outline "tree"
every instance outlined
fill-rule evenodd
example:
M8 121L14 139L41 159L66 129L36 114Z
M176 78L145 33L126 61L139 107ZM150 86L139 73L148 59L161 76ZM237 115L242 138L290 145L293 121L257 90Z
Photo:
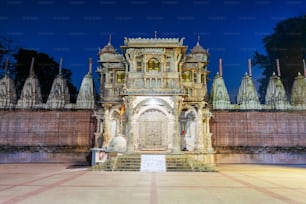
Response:
M263 69L263 78L259 80L260 84L259 91L261 101L263 101L265 97L266 90L269 80L273 73L277 71L276 64L276 59L279 59L279 62L281 70L281 79L288 94L291 95L291 90L294 79L297 75L298 72L303 72L303 65L302 61L306 56L306 14L305 16L290 18L279 22L274 29L273 33L263 38L264 45L267 55L261 54L255 51L253 58L253 64L258 67Z
M6 38L2 37L0 41L0 67L4 67L6 62L7 58L11 61L12 61L12 55L16 52L17 48L16 47L11 44L13 44L13 40ZM8 68L9 70L9 72L12 68L12 63L10 63Z
M34 68L34 72L37 76L39 80L41 88L41 91L43 102L46 102L52 86L53 81L59 73L59 64L51 57L44 53L35 51L36 50L19 49L17 53L13 54L13 56L16 62L15 68L11 74L15 82L16 88L17 97L19 98L24 84L30 72L31 62L32 57L36 58L35 59ZM71 97L71 102L75 102L77 95L77 88L73 85L71 79L72 73L69 69L62 68L62 73L63 77L67 80L67 83Z

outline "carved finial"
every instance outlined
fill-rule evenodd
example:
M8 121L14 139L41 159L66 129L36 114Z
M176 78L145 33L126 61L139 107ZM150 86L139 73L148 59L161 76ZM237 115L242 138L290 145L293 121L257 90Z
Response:
M198 35L197 40L197 45L201 44L200 43L200 35Z
M111 34L110 32L109 37L108 45L111 45L111 36L112 38Z
M221 78L223 76L222 63L222 58L219 58L219 71Z
M252 68L251 59L248 59L248 65L249 75L251 78L252 74Z
M157 31L154 31L154 38L157 39Z
M61 56L60 60L59 69L59 75L62 75L62 70L63 58Z
M279 59L276 59L277 70L277 74L280 78L281 75L279 61Z
M306 69L305 60L303 58L303 62L304 72L304 77L306 77Z
M89 70L88 74L91 74L92 72L92 58L89 58Z
M272 74L274 77L276 75L274 71Z
M8 56L6 59L5 66L5 76L7 76L8 68L9 60Z
M34 76L34 68L33 70L34 66L34 63L35 59L33 56L32 58L30 70L30 76Z
M298 72L298 76L301 76L301 74L302 73Z

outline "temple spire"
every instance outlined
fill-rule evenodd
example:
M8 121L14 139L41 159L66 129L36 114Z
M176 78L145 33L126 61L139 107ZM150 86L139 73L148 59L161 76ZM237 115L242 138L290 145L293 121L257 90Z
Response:
M221 77L223 76L222 63L222 58L219 58L219 73Z
M201 44L200 43L200 35L198 35L197 38L197 45Z
M89 58L89 69L88 74L92 74L92 58Z
M306 77L306 70L305 59L303 59L303 63L304 73L304 77Z
M277 74L280 78L281 75L279 61L279 59L276 59L277 70Z
M34 63L35 59L36 58L32 57L30 71L30 76L33 76L34 74Z
M60 58L59 71L59 75L62 75L62 70L63 58Z
M252 74L252 68L251 59L248 59L248 65L249 75L251 78Z
M157 39L157 31L154 31L154 38Z
M110 32L109 37L108 45L111 45L111 41L112 37Z

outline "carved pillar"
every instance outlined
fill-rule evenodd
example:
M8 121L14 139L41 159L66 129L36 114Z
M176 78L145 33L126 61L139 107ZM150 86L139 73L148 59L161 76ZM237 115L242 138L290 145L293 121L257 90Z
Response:
M104 129L103 142L102 147L107 147L109 143L109 139L110 123L110 111L111 105L105 105L104 110Z
M195 150L198 151L203 152L205 149L205 131L205 127L203 115L203 110L204 104L202 103L199 104L197 121L198 134L196 135L195 142Z
M181 147L179 126L179 116L181 112L182 106L182 98L180 97L175 97L174 100L174 106L175 112L174 110L175 118L175 132L173 136L172 134L173 140L173 153L181 153Z
M127 131L126 135L127 143L127 153L130 153L134 151L134 133L135 125L136 125L133 113L133 97L129 96L131 97L126 98L125 101L126 112L127 116L126 115L127 121Z
M100 114L102 113L95 113L95 116L97 120L96 131L94 134L95 136L95 142L94 146L95 148L99 148L103 146L103 135L104 129L103 125L104 127L103 115Z
M212 133L210 133L210 127L209 123L210 119L212 116L212 115L208 108L205 108L203 111L204 121L203 119L204 125L204 141L202 142L205 142L206 151L210 153L214 152L214 150L212 146L212 142L211 137L212 137Z

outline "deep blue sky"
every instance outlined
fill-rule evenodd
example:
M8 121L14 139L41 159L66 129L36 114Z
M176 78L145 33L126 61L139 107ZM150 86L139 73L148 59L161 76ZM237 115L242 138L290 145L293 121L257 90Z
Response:
M102 48L108 41L108 35L112 33L112 44L120 53L120 47L123 43L123 37L153 37L156 29L158 37L186 37L184 42L190 50L196 43L198 34L200 38L200 44L210 52L210 62L209 69L211 73L209 77L212 80L218 70L218 58L223 58L223 75L230 94L232 98L236 96L242 77L247 70L247 60L257 51L265 53L261 39L265 36L272 33L276 23L289 17L300 16L306 13L306 3L302 0L269 0L245 1L227 0L223 1L203 0L176 1L172 0L157 1L137 0L128 1L106 0L93 0L89 1L75 0L66 1L46 0L0 0L0 36L12 39L18 47L33 49L47 53L57 61L62 57L64 58L64 67L72 70L74 84L79 88L82 78L88 72L88 58L92 57L94 62L93 69L97 67L97 57L98 47ZM253 80L260 78L261 73L259 69L253 68ZM96 84L99 79L95 73Z

